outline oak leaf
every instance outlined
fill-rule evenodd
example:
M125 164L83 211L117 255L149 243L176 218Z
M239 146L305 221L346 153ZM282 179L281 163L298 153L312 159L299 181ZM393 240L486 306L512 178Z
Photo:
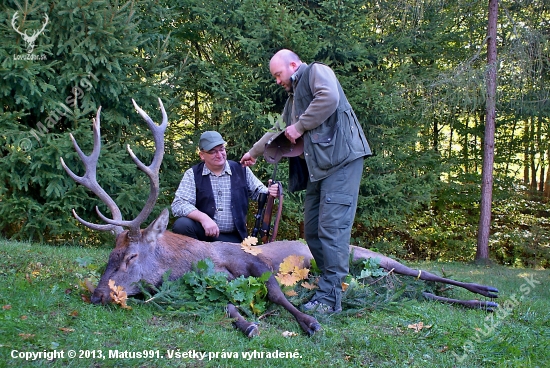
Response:
M280 284L286 286L293 286L298 280L296 276L292 274L286 273L282 274L278 273L275 277Z
M300 285L303 287L309 290L312 290L318 287L317 285L309 283L310 282L304 282Z
M253 245L256 245L258 240L256 237L254 237L248 236L248 237L244 239L241 243L241 249L246 252L255 255L257 255L261 253L261 248L256 247Z
M423 322L419 322L414 324L409 324L408 327L410 329L412 329L416 332L418 332L422 330L423 329L428 329L432 327L432 325L424 325L424 323Z
M115 303L120 305L122 308L127 309L131 309L131 307L126 305L127 297L128 299L127 294L122 286L117 286L115 285L115 281L110 279L108 283L110 290L110 296Z
M290 273L294 271L294 269L299 268L301 268L305 265L303 264L304 256L291 255L286 257L280 265L278 270L282 273Z
M290 255L283 260L279 267L279 271L275 277L279 283L285 286L292 286L296 284L299 280L307 279L310 270L304 267L304 256Z
M309 269L305 268L295 268L294 271L293 271L296 276L300 278L299 279L308 279Z

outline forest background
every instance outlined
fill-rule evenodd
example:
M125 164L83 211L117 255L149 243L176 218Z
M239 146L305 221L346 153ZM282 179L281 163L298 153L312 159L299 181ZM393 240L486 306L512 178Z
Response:
M351 243L405 259L428 260L473 260L476 251L486 102L487 49L487 1L441 1L241 0L209 1L187 0L84 1L80 0L22 1L6 0L0 6L0 237L57 244L113 245L111 234L92 232L73 219L71 209L89 221L100 222L93 207L109 212L91 193L74 183L61 167L60 156L79 175L84 171L68 135L72 133L86 154L92 147L91 121L101 105L102 150L97 171L100 184L116 200L126 220L137 216L149 193L148 178L135 167L124 147L128 144L144 163L152 160L152 136L130 102L132 98L159 123L158 97L163 101L169 117L164 160L161 170L161 194L149 222L170 204L184 171L199 160L197 153L198 136L205 130L219 130L228 143L228 158L238 160L280 115L287 94L275 84L267 66L271 56L282 47L294 50L305 62L322 61L334 69L365 131L374 154L366 160ZM498 35L497 110L492 218L489 248L491 259L507 265L550 267L550 147L548 139L550 132L550 2L546 0L499 1ZM286 193L279 238L298 239L301 235L303 193ZM272 176L273 166L260 159L252 170L265 182ZM280 163L276 179L287 182L287 162ZM24 38L36 33L34 45Z

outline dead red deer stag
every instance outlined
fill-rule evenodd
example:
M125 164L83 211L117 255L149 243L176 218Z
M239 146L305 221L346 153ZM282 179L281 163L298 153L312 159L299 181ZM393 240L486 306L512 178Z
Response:
M150 193L144 208L133 221L124 221L120 210L114 201L101 187L97 182L96 171L101 145L100 138L100 108L93 123L93 151L88 157L84 154L71 134L73 144L85 167L85 173L82 177L75 174L69 169L61 158L62 165L72 179L88 188L107 205L113 218L105 217L96 206L97 215L107 224L96 224L85 221L73 210L74 217L84 225L94 230L114 232L117 236L115 249L111 252L106 269L93 293L91 300L95 304L111 302L109 280L113 280L117 286L122 286L129 296L141 293L137 282L143 281L149 284L159 286L165 273L171 270L170 279L175 280L191 270L198 261L208 258L213 261L216 271L225 272L230 280L242 276L260 276L267 271L277 272L279 266L288 255L304 256L307 267L312 258L307 246L299 241L278 241L259 246L261 252L257 257L242 250L239 244L220 242L210 243L200 241L168 231L169 212L166 208L144 231L140 227L152 211L159 195L159 171L164 152L164 133L167 126L167 115L159 98L163 119L161 125L155 124L149 116L132 100L137 111L147 123L152 132L155 144L155 153L151 164L147 167L139 160L128 146L128 152L139 169L146 173L150 180ZM422 280L438 282L455 285L487 297L496 298L498 290L492 287L446 279L425 271L414 270L390 258L364 248L349 246L354 259L378 258L382 268L401 274L416 277ZM268 298L271 302L281 305L293 315L305 333L312 335L322 327L314 317L300 311L286 299L273 275L267 280ZM259 333L256 324L248 322L241 316L233 305L229 304L227 308L230 316L235 319L235 326L250 337ZM466 301L442 298L426 292L425 297L446 302L462 304L467 307L490 309L496 307L496 303L476 300Z

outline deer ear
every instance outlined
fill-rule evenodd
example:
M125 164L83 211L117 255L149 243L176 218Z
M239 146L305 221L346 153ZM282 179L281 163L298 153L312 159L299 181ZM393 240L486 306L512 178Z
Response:
M148 242L153 242L167 229L169 217L169 213L168 209L164 209L156 220L151 223L144 231L143 234L144 239Z

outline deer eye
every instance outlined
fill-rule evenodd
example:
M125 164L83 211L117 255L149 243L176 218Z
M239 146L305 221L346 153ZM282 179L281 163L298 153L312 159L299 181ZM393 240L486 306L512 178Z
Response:
M127 265L129 265L138 255L139 254L135 253L127 257L126 262Z

